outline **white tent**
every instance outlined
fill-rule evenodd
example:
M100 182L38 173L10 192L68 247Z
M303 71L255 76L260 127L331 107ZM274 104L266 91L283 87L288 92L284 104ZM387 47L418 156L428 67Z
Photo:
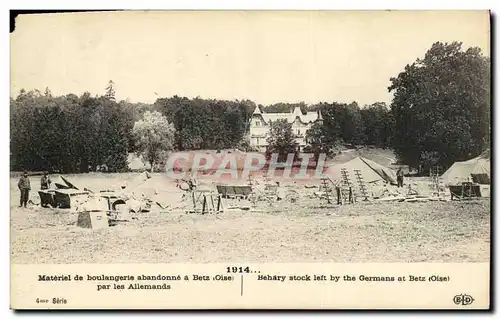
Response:
M482 156L477 157L467 161L459 162L455 162L441 177L445 185L459 184L466 181L471 181L475 178L481 184L489 184L491 176L490 171L491 162L489 158L486 158Z
M368 183L372 183L380 181L386 181L392 184L397 184L397 178L394 171L390 169L372 161L362 157L357 157L347 162L339 164L332 166L327 169L327 174L331 180L335 181L339 181L342 179L341 172L342 169L347 169L349 176L352 181L355 181L355 170L359 170L363 178L364 182Z

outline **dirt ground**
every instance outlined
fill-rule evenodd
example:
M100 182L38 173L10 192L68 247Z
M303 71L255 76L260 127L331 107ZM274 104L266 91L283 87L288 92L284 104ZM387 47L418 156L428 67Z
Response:
M184 210L154 210L148 213L135 214L137 219L101 230L82 229L76 226L77 214L64 210L45 208L33 205L25 209L18 206L17 178L11 178L11 263L165 263L262 262L488 262L490 257L490 198L458 202L359 202L353 205L328 205L312 196L313 190L307 189L302 185L294 185L299 194L299 199L294 203L287 201L271 204L261 201L254 210L227 209L222 214L186 214ZM76 185L97 189L119 185L124 180L132 181L137 174L94 174L67 176ZM31 198L38 198L39 177L31 177L33 190L30 194Z

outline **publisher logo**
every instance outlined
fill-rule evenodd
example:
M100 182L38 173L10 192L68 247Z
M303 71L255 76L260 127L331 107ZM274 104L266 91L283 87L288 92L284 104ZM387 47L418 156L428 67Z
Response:
M460 305L464 306L469 305L473 303L474 299L472 296L465 294L459 294L461 295L456 295L453 299L453 300L456 305Z

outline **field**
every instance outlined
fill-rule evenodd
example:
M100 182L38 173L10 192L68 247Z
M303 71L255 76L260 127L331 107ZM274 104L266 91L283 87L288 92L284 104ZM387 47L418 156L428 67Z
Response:
M92 230L80 228L75 225L77 214L62 210L41 207L33 205L25 209L18 207L17 179L11 177L11 255L13 263L179 263L245 262L489 262L490 249L490 198L464 202L421 202L409 203L371 202L352 205L326 207L324 203L310 196L311 190L298 185L288 187L303 188L299 190L300 198L295 204L288 201L271 203L261 201L254 210L240 210L228 209L222 214L187 214L181 209L154 210L148 213L135 214L136 219L102 230ZM68 176L74 184L96 189L120 185L122 180L134 180L138 174L93 174ZM36 190L39 184L39 178L31 177L32 187ZM38 196L33 190L30 195L35 201ZM172 198L180 198L181 194L172 194ZM167 189L176 190L171 184Z

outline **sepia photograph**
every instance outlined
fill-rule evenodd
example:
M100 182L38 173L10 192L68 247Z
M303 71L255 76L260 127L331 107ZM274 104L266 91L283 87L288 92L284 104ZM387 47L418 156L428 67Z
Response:
M491 82L490 11L380 11L115 11L18 14L10 38L10 259L12 265L127 264L179 264L358 263L491 263ZM360 281L391 281L390 277L365 275ZM257 280L282 280L264 273ZM450 281L437 273L433 281ZM465 297L455 297L455 304L464 303Z

